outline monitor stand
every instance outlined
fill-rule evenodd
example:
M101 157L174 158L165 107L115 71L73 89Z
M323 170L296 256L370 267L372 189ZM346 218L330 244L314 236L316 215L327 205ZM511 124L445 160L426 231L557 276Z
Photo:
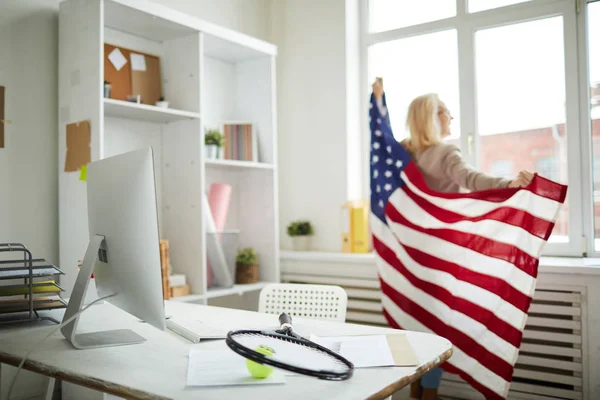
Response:
M126 345L142 343L146 341L143 337L131 330L126 329L102 331L82 334L76 334L76 331L80 316L78 316L61 328L61 332L71 343L76 349L85 349ZM99 258L106 263L105 237L100 235L93 235L86 251L82 266L79 272L63 319L63 323L77 313L82 309L83 304L94 267Z

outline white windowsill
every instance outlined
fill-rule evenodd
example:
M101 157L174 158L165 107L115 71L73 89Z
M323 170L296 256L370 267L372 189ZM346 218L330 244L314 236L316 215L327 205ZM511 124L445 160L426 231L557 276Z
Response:
M539 267L539 272L550 273L584 274L587 275L600 275L600 258L568 257L541 257ZM359 264L370 264L374 262L374 255L370 253L368 254L347 253L312 251L298 251L280 250L280 256L281 260L290 261L306 261Z

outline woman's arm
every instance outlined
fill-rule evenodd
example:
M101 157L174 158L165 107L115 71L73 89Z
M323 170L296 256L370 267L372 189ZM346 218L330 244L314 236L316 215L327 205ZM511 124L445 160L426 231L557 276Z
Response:
M442 145L445 153L442 158L444 170L448 179L459 185L460 187L468 189L470 191L479 191L497 188L503 188L508 187L511 181L503 178L493 177L478 171L465 162L458 147L453 145Z

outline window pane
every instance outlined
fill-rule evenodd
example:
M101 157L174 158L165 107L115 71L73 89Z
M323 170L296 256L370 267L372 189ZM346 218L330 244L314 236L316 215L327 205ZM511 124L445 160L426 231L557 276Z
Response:
M455 118L452 122L452 138L458 138L460 133L459 107L457 37L455 29L377 44L370 47L368 56L369 66L369 81L373 82L376 76L383 77L384 86L392 127L396 138L400 140L408 136L405 125L407 109L411 101L417 96L431 92L437 92Z
M456 15L456 1L451 0L369 0L368 6L369 8L369 30L372 32L378 32L400 28L452 17Z
M595 246L596 251L600 251L600 36L600 2L589 3L587 7L588 13L588 40L589 70L591 91L591 128L593 144L593 162L594 202Z
M532 0L468 0L468 12L472 13L506 6L526 2Z
M563 183L567 183L567 148L565 122L565 78L563 25L562 16L477 31L475 38L477 113L477 131L480 136L482 169L494 174L494 162L511 160L513 164L513 177L521 170L536 171L542 176ZM568 199L562 208L550 241L568 241Z

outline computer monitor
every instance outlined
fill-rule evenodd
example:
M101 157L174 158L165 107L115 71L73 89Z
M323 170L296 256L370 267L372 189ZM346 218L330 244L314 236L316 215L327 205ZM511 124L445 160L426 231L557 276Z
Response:
M145 148L90 163L87 168L87 202L90 240L65 313L63 323L81 310L89 282L93 272L99 297L114 294L107 301L161 330L165 330L165 320L160 258L156 194L152 148ZM144 342L144 338L131 330L125 329L76 334L79 317L62 327L61 332L75 347L81 349L132 344Z

